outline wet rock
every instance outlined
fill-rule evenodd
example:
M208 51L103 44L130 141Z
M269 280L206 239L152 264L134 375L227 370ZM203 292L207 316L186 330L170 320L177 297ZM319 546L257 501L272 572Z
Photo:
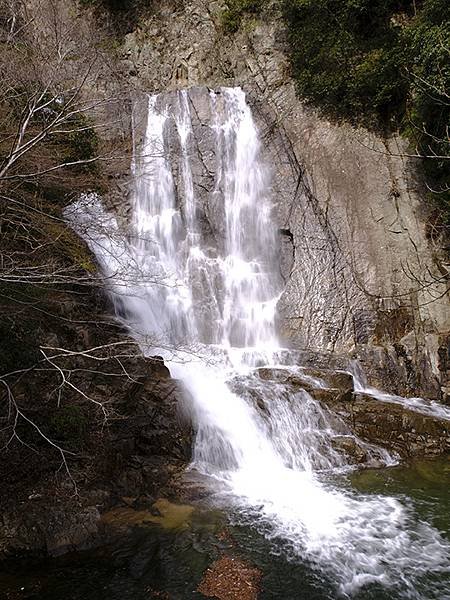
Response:
M257 375L263 380L289 384L300 387L308 391L313 389L322 388L329 388L336 389L343 393L353 392L354 388L353 377L351 373L341 370L328 369L324 368L302 367L294 372L290 369L262 367L256 370Z
M444 454L450 452L450 421L419 413L397 403L380 401L368 395L357 393L353 394L353 399L344 401L327 389L326 393L321 393L320 401L341 417L350 427L353 432L364 440L397 452L402 458L415 457L430 457Z
M129 458L127 462L119 472L111 486L115 493L121 496L128 494L135 496L139 496L145 494L156 495L163 490L170 495L173 488L172 483L184 470L187 464L183 461L179 461L162 456L141 456L137 455Z
M294 390L299 388L308 391L316 388L318 384L322 384L325 382L315 382L306 370L294 373L288 369L263 367L257 369L256 372L259 377L265 381L271 381L292 386Z
M163 357L155 355L150 358L152 365L152 373L153 377L156 377L160 379L167 379L171 377L170 372L168 368L164 363Z
M151 524L159 525L165 529L178 529L188 527L194 511L194 506L187 505L175 504L164 498L160 498L152 504L151 510L136 510L130 507L119 507L105 513L101 516L101 525L107 529L119 530L124 532L136 526L145 526Z
M331 441L333 447L338 451L345 454L349 463L360 464L367 463L368 459L368 453L357 441L354 436L348 435L334 436Z
M354 388L353 375L348 372L339 370L323 369L305 368L302 372L306 375L323 381L326 385L326 387L340 390L342 392L353 392Z
M100 515L97 506L88 506L83 508L71 506L66 508L50 507L42 505L28 509L19 506L16 510L3 515L0 525L0 558L6 558L10 556L23 555L28 553L54 556L58 556L74 550L81 550L93 546L98 539Z
M315 399L323 402L328 405L332 407L334 403L340 404L342 403L351 402L353 398L353 393L351 390L343 391L339 389L321 388L317 388L315 389L311 389L309 393ZM342 407L339 408L342 410Z
M256 368L256 372L260 378L264 380L285 382L289 374L285 369L277 368L261 367L257 369Z
M64 554L70 551L79 550L90 547L93 539L97 536L100 517L97 507L87 507L79 512L69 515L63 510L57 511L53 511L50 518L45 525L46 549L48 554L52 556L56 556Z
M173 480L173 486L176 490L179 501L190 503L196 503L210 497L211 493L211 482L208 476L193 470L188 470L179 473ZM219 487L219 483L214 481L215 490Z

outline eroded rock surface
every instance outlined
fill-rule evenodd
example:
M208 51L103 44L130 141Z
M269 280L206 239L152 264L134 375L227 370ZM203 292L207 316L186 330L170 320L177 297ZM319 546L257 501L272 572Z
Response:
M363 440L397 452L402 458L419 457L431 457L450 453L450 421L440 417L423 414L415 410L394 402L382 401L370 395L361 393L344 393L338 389L315 389L310 391L311 395L343 420L350 428L352 432ZM346 444L341 448L346 451Z
M260 368L255 371L259 378L277 388L278 393L292 398L292 402L304 403L308 395L317 400L324 409L323 422L332 424L334 433L330 440L332 447L340 453L345 455L350 463L368 464L368 448L357 442L356 435L363 441L396 452L401 458L420 457L431 457L445 454L450 451L450 421L442 417L428 415L393 401L377 399L371 395L354 391L352 375L346 371L318 368L297 368L294 373L289 368ZM271 410L271 405L264 401L264 394L258 394L258 387L249 385L247 393L254 401L262 415Z
M450 453L450 422L441 418L425 415L395 403L382 402L371 396L364 394L355 393L351 400L329 395L326 399L322 396L321 400L349 424L354 432L363 439L395 451L403 458L418 457L430 457Z
M224 85L243 86L259 124L263 151L273 173L272 191L280 232L280 267L286 286L279 304L280 328L287 342L311 350L353 354L361 359L372 384L403 395L420 393L437 399L447 394L449 311L438 248L432 248L429 241L423 200L424 194L413 159L408 159L405 141L399 138L382 139L364 130L330 123L302 104L296 96L294 82L290 79L283 24L277 9L269 3L267 11L259 20L248 19L236 35L225 35L219 23L223 2L195 0L184 4L163 5L135 31L127 34L122 52L122 66L126 75L137 88L158 92L197 86L190 94L190 101L198 116L199 124L195 132L203 160L198 181L200 198L208 191L208 169L212 158L207 139L207 109L198 86L214 88ZM220 206L209 206L204 215L208 223L220 223ZM210 228L211 234L220 229L220 225Z

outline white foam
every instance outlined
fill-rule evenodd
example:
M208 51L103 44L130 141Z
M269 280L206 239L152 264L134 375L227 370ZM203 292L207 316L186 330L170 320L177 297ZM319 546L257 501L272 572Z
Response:
M164 96L149 97L147 127L142 155L136 156L133 167L136 183L130 231L123 235L115 218L105 212L96 196L83 197L68 216L96 254L120 316L124 318L145 351L149 352L149 338L154 340L153 353L164 355L173 375L183 381L190 393L191 410L197 431L193 455L193 466L221 482L222 498L237 506L272 538L286 540L294 556L306 558L338 580L341 594L349 594L373 581L392 587L402 580L406 598L414 598L414 579L425 572L443 572L450 550L435 529L414 519L411 510L397 499L383 496L358 496L324 486L317 473L338 471L347 466L345 456L333 447L336 425L306 391L293 393L280 383L264 382L251 371L255 366L279 364L286 351L280 347L275 331L275 307L281 291L277 265L275 227L271 219L269 172L260 159L258 134L243 92L237 88L210 94L212 121L209 129L215 140L215 182L212 195L221 201L225 219L223 239L214 250L202 246L202 232L196 216L198 207L190 158L192 151L192 127L186 91L167 101ZM170 121L179 135L180 156L173 158L181 175L181 187L176 194L173 178L174 165L169 164L167 138ZM366 446L368 453L375 452L388 463L390 455ZM311 383L320 387L325 383L312 379Z

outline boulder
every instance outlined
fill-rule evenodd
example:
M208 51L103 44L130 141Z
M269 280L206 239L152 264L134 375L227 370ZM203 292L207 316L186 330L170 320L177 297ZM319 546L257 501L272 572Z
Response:
M294 388L300 388L309 391L316 387L313 381L308 377L303 377L301 372L294 374L290 369L262 367L256 370L257 375L263 380L290 385Z
M332 408L335 403L339 405L340 404L352 401L353 396L353 392L350 390L345 390L345 391L335 388L317 388L309 390L310 395L315 399L324 403ZM340 407L340 411L343 409Z
M332 438L331 442L334 449L341 453L345 454L349 462L355 464L362 464L368 462L368 454L366 450L357 440L353 435L340 435Z

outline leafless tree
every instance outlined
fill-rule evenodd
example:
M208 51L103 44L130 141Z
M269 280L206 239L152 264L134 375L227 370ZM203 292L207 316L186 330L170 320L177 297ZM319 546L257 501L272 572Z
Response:
M0 76L2 83L0 94L0 322L3 359L0 369L0 446L7 450L16 443L35 448L20 431L23 426L34 431L47 445L59 453L64 467L71 478L68 462L72 452L53 439L39 422L39 406L33 406L27 395L34 386L42 386L43 405L50 403L58 408L67 395L69 402L80 401L94 408L103 423L116 416L113 407L102 396L88 391L82 381L82 375L100 369L103 362L108 362L107 376L130 378L125 362L138 354L137 346L119 335L120 328L108 318L95 313L89 318L82 312L92 311L92 295L106 283L98 273L91 254L86 245L68 225L64 211L65 205L81 192L93 190L105 181L105 168L113 169L130 160L130 149L126 142L119 144L121 109L128 101L127 93L118 92L120 86L108 86L111 58L86 27L85 21L67 16L74 4L63 0L37 0L33 3L22 0L0 0ZM85 333L85 327L104 328L112 338L100 344L78 343L69 349L58 348L53 343L56 332L67 328L67 337ZM27 353L27 345L37 350L21 365L21 355ZM64 309L75 297L78 308L72 312Z

